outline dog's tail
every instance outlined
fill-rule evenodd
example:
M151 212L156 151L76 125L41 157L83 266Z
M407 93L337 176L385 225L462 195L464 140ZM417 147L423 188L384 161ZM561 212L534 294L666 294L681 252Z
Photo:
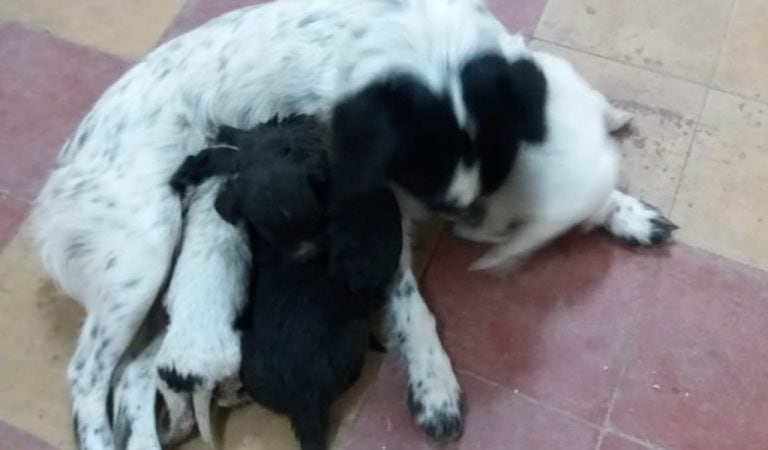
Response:
M300 443L301 450L327 450L328 444L329 406L319 406L305 409L295 414L291 415L291 421L296 436Z

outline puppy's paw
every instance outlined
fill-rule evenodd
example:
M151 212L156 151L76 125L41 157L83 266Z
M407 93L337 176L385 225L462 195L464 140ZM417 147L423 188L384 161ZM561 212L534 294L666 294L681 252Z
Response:
M220 381L237 374L241 359L239 334L229 327L190 330L183 326L175 326L171 324L156 360L157 371L160 378L172 389L179 392L192 392L198 389L213 390Z
M673 231L680 228L668 219L654 206L629 196L623 196L608 219L604 226L614 237L633 245L653 246L663 244L671 240Z
M449 372L442 374L432 373L428 376L414 379L409 383L408 396L408 404L409 410L416 423L423 428L430 438L441 441L457 440L461 435L463 427L464 397L461 389L453 373Z

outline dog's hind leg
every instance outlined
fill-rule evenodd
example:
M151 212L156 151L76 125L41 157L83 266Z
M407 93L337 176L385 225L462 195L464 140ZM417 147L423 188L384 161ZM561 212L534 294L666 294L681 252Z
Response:
M115 448L107 411L107 400L113 373L124 353L131 343L163 286L172 260L181 219L180 204L169 192L164 198L168 200L164 208L153 209L160 215L153 218L151 212L143 211L148 228L138 230L129 228L126 224L118 224L107 233L95 233L73 238L71 246L77 244L79 263L72 263L82 271L82 286L77 296L88 309L87 317L81 330L74 355L69 365L67 373L71 391L75 434L79 447L84 450Z
M120 450L160 450L161 446L158 436L155 414L155 403L157 388L154 367L154 360L160 345L163 335L158 335L141 353L135 360L130 361L121 375L115 388L114 399L114 433L116 448Z

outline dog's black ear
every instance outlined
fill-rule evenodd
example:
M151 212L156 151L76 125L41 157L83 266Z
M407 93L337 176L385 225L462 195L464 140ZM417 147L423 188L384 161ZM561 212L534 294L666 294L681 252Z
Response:
M463 96L467 109L475 125L474 143L481 158L483 193L490 193L499 187L508 174L516 158L518 147L521 141L542 142L545 136L545 105L547 93L546 80L543 73L533 60L522 58L511 63L500 55L484 55L467 62L461 72Z
M329 165L332 183L331 187L332 197L341 194L353 197L359 192L364 192L370 187L385 181L389 164L396 150L397 141L393 111L392 99L387 98L389 89L383 85L374 85L341 101L334 109L332 120L332 150L329 156Z
M234 172L237 169L239 152L234 148L226 146L209 147L201 151L195 155L188 156L172 177L170 183L174 190L183 195L187 187L201 184L204 180L213 176L229 174Z
M469 112L481 126L485 123L503 121L506 128L515 130L519 138L529 141L540 142L544 139L545 129L544 113L547 91L546 80L542 71L532 59L522 58L510 63L500 55L485 55L469 61L463 68L461 74L464 98Z
M214 204L215 209L222 218L233 225L237 225L240 221L242 216L241 216L233 183L230 181L221 186Z

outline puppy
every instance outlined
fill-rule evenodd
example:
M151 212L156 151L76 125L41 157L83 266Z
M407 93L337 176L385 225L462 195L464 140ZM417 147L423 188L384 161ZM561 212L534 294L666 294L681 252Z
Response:
M589 86L565 60L547 53L522 51L517 60L533 64L543 73L545 83L539 87L545 99L544 108L530 118L541 123L543 132L541 141L521 140L516 160L509 175L499 189L478 202L485 215L480 224L458 223L454 229L457 235L473 240L498 244L471 266L475 269L508 268L519 263L534 250L580 223L586 227L603 226L614 236L634 244L651 245L667 242L676 227L655 208L616 190L620 165L620 156L616 140L609 134L627 125L632 115L610 105L604 96ZM493 73L493 67L509 64L500 57L489 56L477 68ZM471 79L483 79L483 72L466 75Z
M397 270L402 242L399 209L393 195L383 186L352 198L342 197L324 175L324 137L322 126L311 118L300 116L265 124L246 134L233 129L222 130L221 140L237 144L242 150L212 148L188 158L173 178L172 183L177 190L200 182L207 176L230 173L231 178L217 195L216 209L226 221L247 228L253 256L250 303L243 318L241 381L254 400L274 410L288 415L303 450L326 449L329 406L359 377L370 335L369 316L383 307Z

